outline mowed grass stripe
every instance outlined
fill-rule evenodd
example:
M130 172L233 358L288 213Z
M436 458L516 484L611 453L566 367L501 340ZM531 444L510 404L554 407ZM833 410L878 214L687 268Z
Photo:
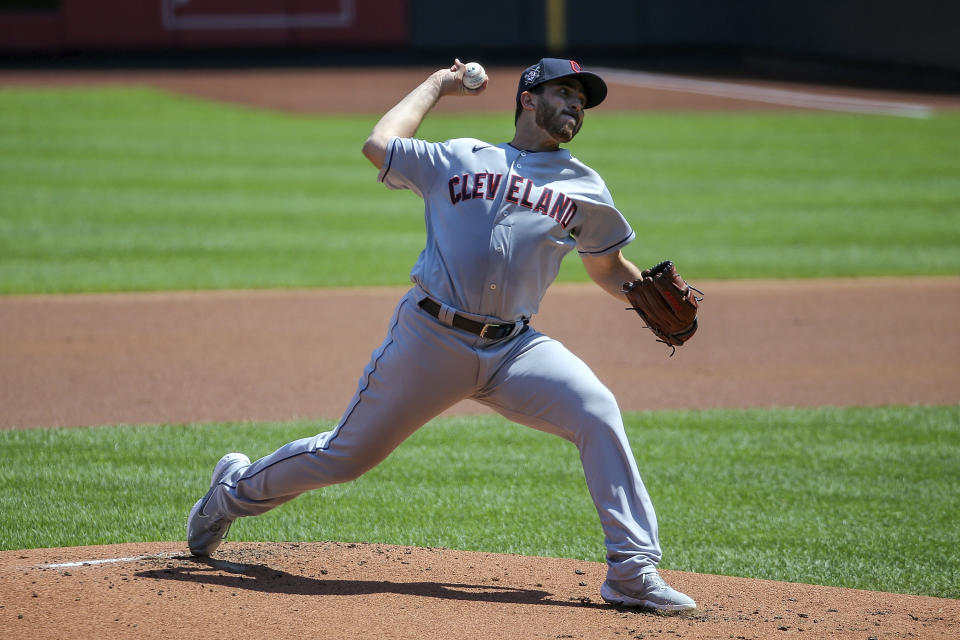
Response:
M376 182L376 171L358 151L377 116L313 116L284 114L172 95L145 88L0 90L0 293L389 285L403 284L424 242L422 203L412 192L392 192ZM618 205L639 233L626 255L642 265L671 256L690 278L815 277L960 273L960 158L952 142L960 137L960 114L940 114L928 120L815 113L696 113L604 112L594 111L571 150L604 177ZM471 136L496 142L509 139L513 125L506 114L430 114L419 133L429 140ZM560 280L586 281L580 262L573 257L564 262Z
M871 409L816 409L630 413L625 420L638 463L659 514L665 568L960 598L957 515L960 502L960 407L888 407ZM230 535L237 540L333 540L377 542L603 560L603 538L574 446L558 438L512 424L495 416L437 419L416 433L382 464L356 481L315 491L258 518L238 520ZM5 463L0 471L0 548L9 549L184 539L186 511L206 490L212 465L223 452L240 449L255 459L291 440L331 428L331 424L296 422L137 426L3 431L0 438Z

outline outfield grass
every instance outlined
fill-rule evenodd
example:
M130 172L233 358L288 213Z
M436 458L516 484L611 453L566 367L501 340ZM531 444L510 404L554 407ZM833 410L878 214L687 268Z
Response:
M628 414L628 432L660 519L665 568L960 598L960 528L960 407L659 412ZM440 419L425 426L378 467L356 481L313 492L260 517L238 520L230 536L236 540L337 540L447 547L603 561L603 538L574 446L558 438L485 416ZM206 489L212 465L224 451L241 450L256 458L284 443L333 425L245 423L233 424L0 431L5 461L0 471L0 545L2 549L184 539L185 513Z
M424 242L421 201L410 192L392 192L375 182L376 171L358 151L377 116L308 116L283 114L175 96L144 88L0 90L0 293L335 286L403 284ZM942 114L929 120L815 113L621 113L593 111L572 151L604 176L618 204L636 228L639 238L625 252L641 265L672 256L691 278L801 277L960 273L960 158L955 143L960 137L960 114ZM510 137L512 125L508 112L493 115L431 114L419 133L430 140L469 135L498 142ZM560 280L586 280L580 261L567 259Z

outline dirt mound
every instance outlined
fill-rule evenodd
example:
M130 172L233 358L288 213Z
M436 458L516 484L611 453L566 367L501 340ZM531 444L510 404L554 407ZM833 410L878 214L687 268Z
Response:
M673 616L614 607L599 600L606 565L584 561L383 545L326 542L264 544L227 542L212 560L191 559L183 544L165 543L0 552L0 582L3 594L0 618L5 638L40 640L69 636L88 638L207 638L228 632L254 637L365 639L376 638L508 639L713 638L778 638L796 635L805 638L955 638L960 624L960 601L667 571L664 578L699 601L696 611Z

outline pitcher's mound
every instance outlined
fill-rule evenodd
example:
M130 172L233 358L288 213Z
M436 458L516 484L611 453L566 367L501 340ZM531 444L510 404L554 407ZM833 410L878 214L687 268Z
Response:
M331 543L225 543L212 559L191 558L182 543L134 544L0 552L0 621L6 638L172 638L249 637L359 639L474 639L744 638L819 637L870 638L955 638L960 624L960 601L669 571L662 572L669 583L698 600L698 610L676 616L614 607L598 599L606 567L596 562L373 544Z

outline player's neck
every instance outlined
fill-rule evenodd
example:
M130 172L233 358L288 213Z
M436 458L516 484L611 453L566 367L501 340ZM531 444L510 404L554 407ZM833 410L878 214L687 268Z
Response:
M545 131L538 127L524 127L522 122L518 124L513 140L510 144L519 149L537 152L554 151L559 149L559 142Z

